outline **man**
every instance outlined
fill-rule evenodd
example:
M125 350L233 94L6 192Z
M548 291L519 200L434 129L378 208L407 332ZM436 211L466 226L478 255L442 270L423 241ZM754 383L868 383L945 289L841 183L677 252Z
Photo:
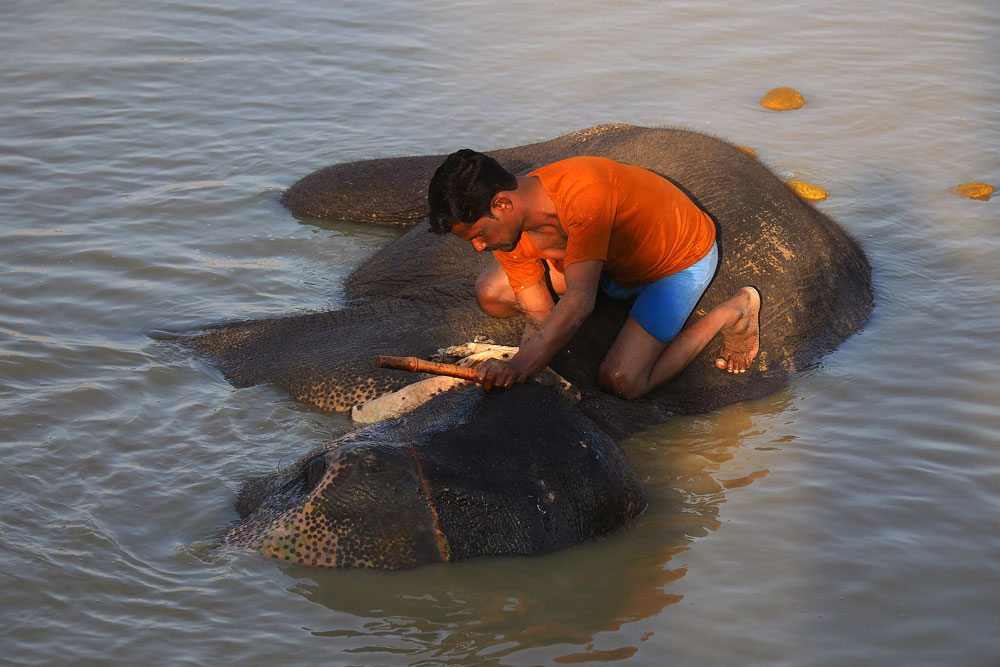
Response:
M521 313L528 317L519 352L508 361L490 360L480 368L476 381L486 388L507 388L544 369L554 355L566 345L594 308L598 287L620 300L637 296L630 315L598 370L598 382L603 389L626 400L643 396L681 372L718 333L723 335L723 352L715 365L732 373L744 373L758 352L760 295L754 287L746 287L685 329L681 329L714 275L718 259L714 221L668 180L644 169L596 157L573 157L515 178L490 157L466 148L450 155L436 171L429 185L430 223L434 233L452 233L471 243L476 252L492 250L499 264L481 275L476 284L477 301L486 314L506 318ZM555 303L545 276L559 299Z

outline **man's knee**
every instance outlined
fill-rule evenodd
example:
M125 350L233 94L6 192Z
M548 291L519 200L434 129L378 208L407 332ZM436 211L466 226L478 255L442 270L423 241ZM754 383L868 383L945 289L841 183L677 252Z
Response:
M643 395L636 382L619 366L610 364L606 359L598 368L597 381L603 391L622 399L631 400Z
M481 274L475 284L476 301L482 311L494 317L505 318L513 316L517 314L516 300L505 278L503 282L498 281L495 271L490 270Z
M490 290L489 281L485 272L477 278L475 285L475 295L477 303L481 309L485 311L490 303L493 299L491 295L492 290Z

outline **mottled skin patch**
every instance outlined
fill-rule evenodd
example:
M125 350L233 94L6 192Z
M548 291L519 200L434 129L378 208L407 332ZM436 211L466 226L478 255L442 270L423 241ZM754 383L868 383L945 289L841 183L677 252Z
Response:
M395 569L444 559L433 526L434 520L419 472L406 448L399 443L389 446L365 440L364 434L351 434L300 462L275 496L283 501L278 505L269 497L263 499L249 519L232 527L222 540L225 545L250 547L273 558L303 565L321 567L373 567Z
M377 397L393 391L398 383L389 378L382 378L378 379L357 375L354 379L354 383L343 386L339 382L327 381L318 382L309 386L307 391L293 395L295 399L327 411L334 412L348 411L355 405L372 400Z

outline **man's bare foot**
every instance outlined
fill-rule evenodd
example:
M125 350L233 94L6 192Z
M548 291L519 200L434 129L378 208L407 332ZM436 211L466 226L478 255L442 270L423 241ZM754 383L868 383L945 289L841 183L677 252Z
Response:
M731 327L725 328L720 332L723 337L723 349L721 355L715 362L716 366L731 373L745 373L759 350L759 323L760 295L756 287L742 287L731 300L740 313L739 318Z

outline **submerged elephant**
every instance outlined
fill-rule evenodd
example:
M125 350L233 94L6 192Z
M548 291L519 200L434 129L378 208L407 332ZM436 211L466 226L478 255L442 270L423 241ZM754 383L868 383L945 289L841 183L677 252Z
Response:
M725 141L690 131L606 124L545 142L489 153L516 174L577 154L602 156L643 167L671 179L717 222L720 251L719 270L691 317L699 317L744 285L754 285L762 293L760 350L751 370L741 376L721 372L713 365L719 348L716 340L675 379L643 399L627 402L602 393L596 384L596 369L627 315L627 304L600 297L594 313L550 366L581 389L580 411L615 438L680 413L699 412L768 393L783 385L791 374L833 348L865 324L873 305L869 264L858 244L834 221L800 199L759 161ZM217 325L183 339L195 350L212 360L236 387L272 382L300 401L334 412L396 389L413 380L401 372L376 368L373 354L427 357L442 347L483 337L508 345L517 343L523 322L493 319L480 312L473 296L475 279L493 258L477 254L455 237L429 234L424 217L427 181L445 156L377 159L336 165L308 175L285 192L282 200L295 215L416 227L374 255L347 278L345 307L341 310ZM260 546L289 527L272 521L276 506L286 518L298 509L297 527L331 520L308 497L318 480L309 457L284 474L249 486L253 500L242 507L244 518L229 534L227 543ZM570 406L534 423L561 447L572 447L571 425L584 419ZM537 483L529 466L525 479L508 479L509 486L494 497L508 502L507 512L524 504ZM509 403L485 402L509 415L510 426L493 419L494 429L511 430L531 401L518 401L523 392L513 392ZM475 456L475 441L486 435L483 415L465 425L470 450L448 450L448 456ZM444 420L453 408L441 396L424 408ZM376 562L386 543L371 544L374 555L356 560ZM584 511L574 521L598 522ZM431 429L431 421L417 420L420 429ZM623 524L630 515L618 514Z

